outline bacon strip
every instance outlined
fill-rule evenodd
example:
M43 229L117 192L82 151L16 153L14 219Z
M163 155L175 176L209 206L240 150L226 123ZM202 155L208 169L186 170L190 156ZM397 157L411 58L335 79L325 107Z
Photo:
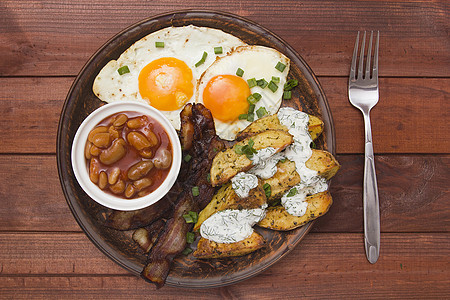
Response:
M198 211L204 208L210 200L214 192L214 188L210 184L207 178L212 162L212 160L216 153L224 148L225 143L217 137L215 133L214 122L210 112L202 104L188 104L180 114L181 122L180 138L185 154L189 154L192 158L189 162L189 166L178 179L184 180L183 190L178 196L176 205L172 217L167 222L163 232L159 237L149 255L147 264L140 275L146 280L155 284L159 288L163 286L168 275L171 264L175 256L182 252L186 246L186 235L192 228L193 224L187 224L182 216L190 211ZM199 195L194 197L191 191L194 186L199 186Z

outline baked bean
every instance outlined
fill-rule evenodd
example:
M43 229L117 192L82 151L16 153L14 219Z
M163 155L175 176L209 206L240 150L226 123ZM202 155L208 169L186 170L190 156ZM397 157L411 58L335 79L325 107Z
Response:
M115 140L111 146L105 150L101 152L99 157L101 162L105 164L106 165L110 165L118 161L125 156L125 155L127 151L126 142L121 138Z
M108 178L106 172L102 171L102 173L101 171L99 175L98 186L102 189L103 189L107 186L108 180Z
M129 179L134 181L140 179L148 174L153 167L155 165L150 161L140 161L129 169L127 174Z
M89 160L89 158L90 160L92 156L90 152L90 147L91 149L92 143L88 141L87 140L85 147L85 158Z
M158 143L158 139L154 132L150 130L145 130L144 133L147 138L148 139L150 143L150 147L153 147L157 145Z
M147 178L143 178L138 180L137 180L133 182L133 186L135 187L138 192L152 185L153 183L153 181L151 179Z
M118 114L114 119L113 123L112 123L114 127L120 127L124 125L128 120L128 117L124 114Z
M101 149L94 145L91 145L90 150L90 154L93 156L99 156L101 152Z
M141 150L140 149L139 153L141 157L149 159L152 158L153 154L152 150L148 148L146 148Z
M105 148L109 147L111 143L111 139L109 131L104 133L98 133L93 136L93 140L92 143L96 146L100 148Z
M125 190L125 182L123 180L119 179L114 185L110 185L109 188L114 194L122 194Z
M112 185L116 183L119 178L121 172L120 168L116 167L109 173L108 182L111 186Z
M97 127L92 130L91 131L88 136L88 140L93 143L93 139L96 134L99 133L103 133L108 132L108 127L106 126L101 126Z
M126 198L130 198L134 195L136 191L135 187L131 184L130 184L126 187L125 192L125 196Z
M128 141L135 149L140 150L150 147L151 145L148 139L142 134L141 133L132 131L133 132L128 133L127 138Z
M140 116L128 120L127 125L130 129L136 129L145 126L148 122L148 120L147 116Z
M138 197L142 197L147 195L151 193L151 191L149 190L144 190L137 193Z
M166 169L170 167L172 162L172 156L169 150L165 149L159 151L158 155L153 161L155 167L159 169Z
M89 166L89 175L90 179L93 183L97 184L99 180L100 166L98 159L93 157L94 158L91 158Z
M112 140L116 139L120 137L119 132L114 126L110 126L108 130L109 134L110 132L111 138Z

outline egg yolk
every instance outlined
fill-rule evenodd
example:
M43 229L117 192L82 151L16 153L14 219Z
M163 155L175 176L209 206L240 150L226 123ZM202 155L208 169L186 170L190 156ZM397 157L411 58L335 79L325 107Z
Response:
M246 81L240 77L233 75L217 75L210 80L206 85L203 92L203 103L211 112L214 118L224 122L231 122L237 120L240 115L248 112L249 104L247 100L248 97L251 93L250 89Z
M139 86L139 91L142 98L147 100L151 106L164 111L172 111L183 107L186 102L192 97L194 88L192 70L182 61L178 59L170 57L164 57L153 61L144 67L141 71L138 78Z

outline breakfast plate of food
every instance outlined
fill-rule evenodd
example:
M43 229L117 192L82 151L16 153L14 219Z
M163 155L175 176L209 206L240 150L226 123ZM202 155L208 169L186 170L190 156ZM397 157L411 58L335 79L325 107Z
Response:
M69 207L80 226L93 243L106 255L125 269L160 287L164 285L192 288L220 287L249 278L268 268L292 250L310 230L314 220L327 212L332 204L328 183L340 166L333 156L335 149L333 122L325 95L311 69L295 50L275 34L253 22L232 14L213 11L186 10L159 15L142 21L117 34L96 52L85 65L72 85L62 109L58 131L57 158L60 182ZM99 110L112 112L92 122Z

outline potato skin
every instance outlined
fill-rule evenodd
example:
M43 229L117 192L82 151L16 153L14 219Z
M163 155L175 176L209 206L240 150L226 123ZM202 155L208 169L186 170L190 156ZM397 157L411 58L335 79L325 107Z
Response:
M289 131L286 127L280 123L276 114L264 117L253 122L237 135L237 140L241 140L266 130L280 130ZM319 118L315 116L309 115L309 119L308 130L310 134L312 139L315 140L322 132L324 127L324 123Z
M287 131L279 130L267 130L236 143L233 147L220 152L214 157L210 172L211 178L211 184L214 186L219 186L227 182L238 173L248 171L252 166L252 161L244 154L237 154L236 151L237 146L241 146L248 145L249 140L252 139L254 143L253 148L256 150L260 150L264 148L271 147L275 148L277 152L280 152L293 142L293 137Z
M251 236L241 241L234 243L217 243L213 241L208 240L204 238L200 238L197 246L197 250L192 254L196 257L201 259L220 258L228 257L241 256L248 254L257 250L263 247L266 243L264 239L261 235L254 231Z
M307 160L305 164L307 168L317 171L319 176L323 177L328 180L332 178L336 174L340 168L340 164L337 161L332 154L324 150L313 149L311 157Z
M294 216L287 213L283 206L268 207L265 218L258 223L258 226L269 229L280 231L288 231L299 227L325 214L329 209L332 204L332 199L331 194L327 191L312 195L306 198L308 205L306 213L300 217Z

